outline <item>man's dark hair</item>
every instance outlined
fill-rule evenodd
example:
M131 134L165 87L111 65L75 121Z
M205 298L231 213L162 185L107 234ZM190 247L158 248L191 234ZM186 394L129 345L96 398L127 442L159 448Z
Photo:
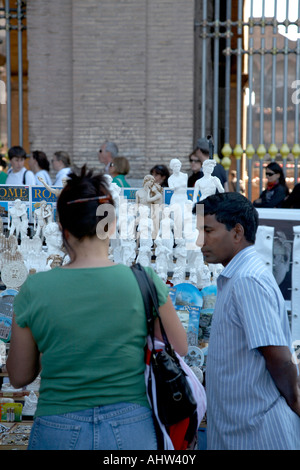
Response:
M221 193L210 196L197 204L203 204L204 208L204 215L214 215L217 221L225 225L227 230L229 231L235 227L238 223L243 226L245 238L248 242L254 244L258 225L258 212L250 201L244 196L239 193L231 192L226 193ZM196 213L196 204L193 209L193 213Z
M8 156L10 161L13 157L22 158L26 159L27 155L26 156L26 151L20 146L12 146L8 151Z

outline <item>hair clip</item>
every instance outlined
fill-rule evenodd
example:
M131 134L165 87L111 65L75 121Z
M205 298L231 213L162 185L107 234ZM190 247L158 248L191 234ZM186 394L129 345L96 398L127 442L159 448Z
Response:
M111 199L110 196L106 195L104 196L99 196L88 198L83 198L70 201L67 202L68 205L71 204L81 203L96 200L100 203L99 204L110 202Z

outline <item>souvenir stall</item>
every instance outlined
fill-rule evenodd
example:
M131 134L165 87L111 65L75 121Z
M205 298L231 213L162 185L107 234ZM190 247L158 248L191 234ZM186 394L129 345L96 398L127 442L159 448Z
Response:
M107 183L115 201L117 222L115 233L110 242L109 258L115 262L130 266L135 263L152 267L160 278L169 285L171 298L179 317L187 332L189 347L185 361L192 369L199 381L205 385L205 371L211 324L217 292L217 280L224 266L205 263L200 248L196 243L199 235L196 225L196 215L192 211L195 202L223 189L218 178L212 176L214 161L207 165L200 186L195 188L187 188L187 175L181 172L181 161L174 159L169 163L172 170L168 188L161 188L150 174L144 177L142 188L119 188L107 175ZM62 188L50 188L46 187L0 186L0 268L1 272L0 299L0 365L1 369L0 414L0 448L25 448L38 397L39 378L24 389L16 390L10 384L4 368L9 346L13 300L26 277L36 272L48 270L68 262L68 257L63 247L62 238L56 219L56 200ZM271 213L260 209L260 224L257 236L256 247L265 263L272 269L284 294L290 315L295 348L300 346L300 308L299 289L295 288L300 277L300 210L284 210L275 221L276 210ZM205 428L205 420L200 430ZM286 227L282 221L287 221Z

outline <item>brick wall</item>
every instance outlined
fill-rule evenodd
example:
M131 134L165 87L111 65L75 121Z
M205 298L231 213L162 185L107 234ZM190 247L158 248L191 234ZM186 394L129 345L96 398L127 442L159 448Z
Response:
M56 150L68 150L76 164L88 163L99 168L97 150L105 138L117 142L121 154L129 158L131 165L130 177L134 179L143 177L156 162L168 163L171 158L178 157L184 162L184 156L188 154L193 144L194 1L188 0L79 0L48 1L36 0L27 3L29 81L29 137L31 149L44 149L49 156Z

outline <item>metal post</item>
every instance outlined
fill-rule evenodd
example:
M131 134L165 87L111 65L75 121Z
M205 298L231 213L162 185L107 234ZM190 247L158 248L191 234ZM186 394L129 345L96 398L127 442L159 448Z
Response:
M230 26L231 18L231 0L227 0L226 9L226 17L227 21L226 32L226 52L225 75L225 114L224 135L225 143L229 144L230 136L230 84L231 62L230 48L231 44L231 24Z
M271 109L272 107L271 127L271 143L275 145L275 135L276 113L276 56L277 40L276 36L274 37L273 38L273 45L272 66L272 102Z
M260 62L261 66L260 75L260 145L263 145L264 141L264 86L265 64L265 58L264 53L265 43L265 39L261 37L261 58ZM263 183L263 158L259 158L259 194L261 194L263 187L262 189Z
M236 79L237 83L236 110L236 144L240 147L241 141L241 111L242 105L241 107L242 95L242 38L238 38L237 43L238 52L237 55L237 74ZM241 166L241 162L240 158L236 158L236 168L237 174L236 191L239 192L240 190Z
M19 115L19 145L23 147L23 66L22 35L22 11L21 7L22 2L21 0L17 0L17 12L18 34L18 93Z
M248 115L248 123L247 135L248 145L252 146L252 136L253 114L252 104L253 82L253 36L249 40L249 66L248 70L249 84L249 92ZM252 196L252 156L248 160L248 197L251 201ZM249 155L253 154L250 151Z
M5 0L5 7L6 29L6 79L7 101L7 144L8 150L11 146L11 73L10 42L10 15L9 0Z
M202 49L202 87L201 110L201 136L204 137L206 132L205 128L206 120L206 81L207 61L207 57L206 51L207 45L206 41L207 37L207 25L206 27L207 19L207 0L203 0L203 26Z
M214 144L217 153L218 151L218 139L219 125L218 121L219 115L218 117L219 101L219 39L220 41L219 34L220 8L220 0L215 0L215 27L214 50L214 87L213 92L214 96L213 109L213 126Z

